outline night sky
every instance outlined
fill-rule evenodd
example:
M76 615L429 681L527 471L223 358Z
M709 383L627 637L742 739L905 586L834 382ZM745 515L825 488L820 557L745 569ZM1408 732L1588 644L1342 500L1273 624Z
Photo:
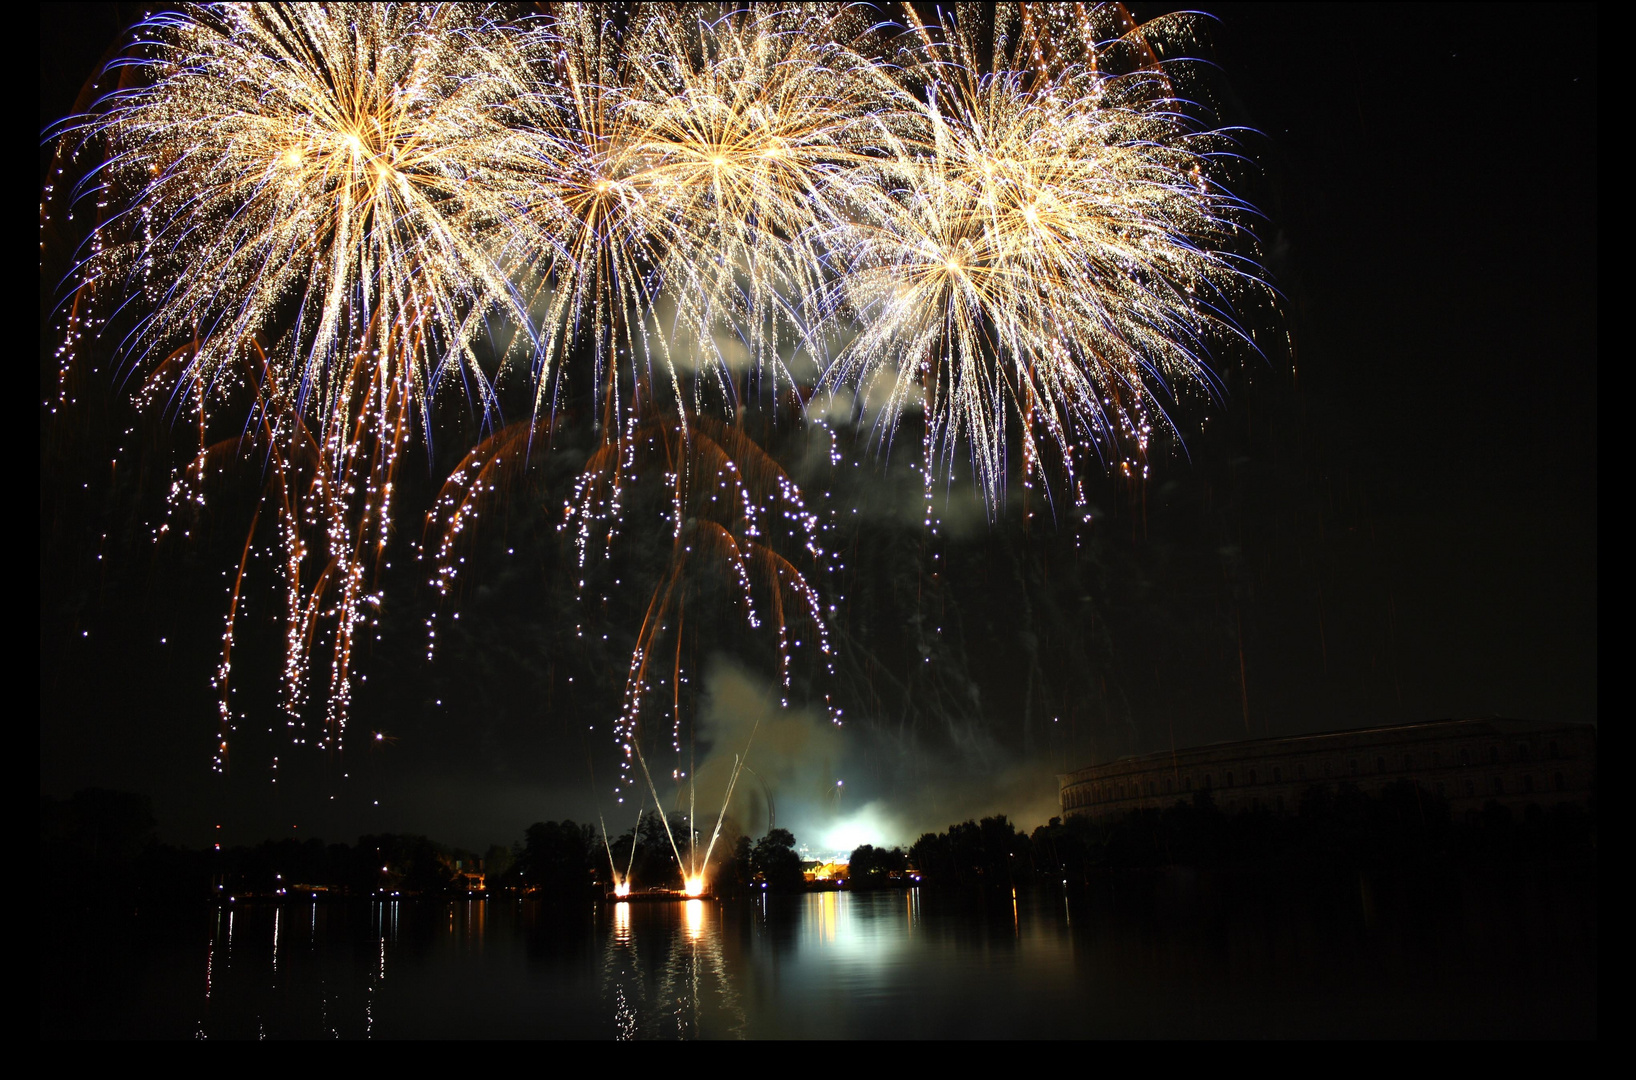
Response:
M1205 54L1222 68L1223 122L1255 128L1243 141L1263 175L1245 192L1267 216L1263 235L1295 350L1235 364L1203 430L1156 453L1145 497L1111 481L1092 486L1093 524L1079 529L1014 496L991 523L962 476L944 496L945 535L928 547L918 531L912 453L885 460L843 431L844 466L829 474L787 423L767 438L814 500L850 520L829 539L853 552L843 579L838 690L850 723L837 733L808 710L772 707L765 656L724 630L716 653L699 657L702 745L726 746L759 709L769 724L751 756L784 824L814 846L866 839L908 843L922 830L1000 810L1030 829L1051 812L1057 772L1124 754L1237 738L1477 715L1597 721L1597 9L1521 8L1219 5ZM614 759L606 728L617 709L631 631L615 606L600 616L606 648L570 639L576 609L555 529L576 449L570 439L539 460L539 484L490 523L464 570L458 622L443 614L439 658L425 663L423 623L433 606L409 553L429 493L462 447L438 446L411 489L378 642L370 642L345 760L246 736L225 778L209 769L216 718L212 688L229 571L236 562L255 492L214 504L187 544L150 540L180 441L161 423L137 419L105 373L64 417L41 410L41 792L53 796L96 785L152 795L163 838L182 844L409 830L473 848L515 840L533 820L635 815L608 798ZM136 10L133 5L46 5L41 14L41 127L62 116ZM271 704L278 628L250 619L234 678ZM40 402L53 396L55 338L46 321L57 277L41 280ZM749 832L766 827L759 796L734 805ZM941 628L928 655L916 616ZM250 605L271 616L271 591Z

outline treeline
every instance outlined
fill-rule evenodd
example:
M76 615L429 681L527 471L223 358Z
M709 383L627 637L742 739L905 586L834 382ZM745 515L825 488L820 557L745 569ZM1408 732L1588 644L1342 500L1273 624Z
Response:
M925 834L909 849L909 859L926 885L1021 888L1044 882L1086 882L1105 872L1169 867L1257 870L1280 874L1543 863L1594 863L1598 849L1595 807L1567 803L1546 809L1534 804L1520 814L1494 802L1479 813L1455 820L1445 799L1405 779L1374 795L1345 784L1334 789L1319 785L1306 790L1294 815L1258 810L1226 814L1206 791L1164 809L1136 810L1115 819L1094 823L1084 816L1056 819L1026 835L1001 816L951 826L947 832Z
M1041 883L1086 882L1111 872L1178 867L1288 874L1561 863L1595 865L1598 841L1595 805L1530 806L1520 814L1494 803L1457 821L1444 798L1405 779L1371 795L1349 785L1310 787L1293 815L1261 810L1224 814L1205 791L1165 809L1140 810L1095 824L1084 816L1056 819L1026 835L1002 815L966 822L920 837L907 851L863 845L852 851L847 885L859 889L917 882L930 887L1027 888ZM307 889L335 895L459 895L483 885L490 894L510 890L548 900L577 900L601 896L627 875L634 890L682 888L685 867L703 862L709 834L693 837L686 815L645 814L636 828L606 839L598 827L568 821L535 823L513 845L492 845L481 855L413 835L365 835L353 844L288 839L225 849L190 850L158 843L150 800L130 793L88 789L66 800L41 799L43 887L47 895L84 900L182 900L224 895L271 896ZM717 896L800 891L806 884L794 834L779 828L753 841L728 824L711 852L706 878Z
M43 887L48 895L87 902L143 900L169 902L225 896L279 896L307 891L343 896L468 894L481 887L491 893L510 890L546 899L578 900L602 895L628 873L634 889L683 887L683 865L694 866L693 835L686 815L645 814L637 827L607 839L596 826L568 821L534 823L513 845L492 845L482 854L438 843L422 835L368 834L353 844L287 839L227 848L187 849L157 842L151 801L143 795L89 788L63 800L43 796L41 810ZM727 825L711 853L707 879L718 896L756 890L793 891L805 884L794 835L778 828L755 841ZM698 836L698 862L703 862L709 836Z
M887 849L865 844L854 849L849 857L847 884L853 888L874 888L904 884L913 879L914 871L910 866L908 853L897 847Z
M208 898L214 895L279 895L306 889L346 895L366 895L381 892L456 892L468 889L487 865L504 873L513 861L512 848L494 844L484 855L439 844L424 836L392 834L364 835L354 844L288 839L224 848L188 849L158 842L150 799L140 794L87 788L67 799L41 798L41 839L42 887L48 895L89 901L142 899L165 901Z

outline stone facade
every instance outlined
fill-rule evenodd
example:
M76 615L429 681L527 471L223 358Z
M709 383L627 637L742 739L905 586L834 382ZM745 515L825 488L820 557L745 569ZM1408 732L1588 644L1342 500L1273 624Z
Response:
M1464 719L1217 744L1126 758L1059 776L1062 816L1116 817L1134 809L1167 807L1199 790L1210 790L1217 806L1229 812L1257 809L1294 812L1304 791L1314 784L1350 783L1371 794L1398 780L1409 779L1445 797L1456 815L1493 801L1519 808L1531 803L1585 802L1594 797L1596 778L1596 726L1588 724L1545 723L1500 719Z

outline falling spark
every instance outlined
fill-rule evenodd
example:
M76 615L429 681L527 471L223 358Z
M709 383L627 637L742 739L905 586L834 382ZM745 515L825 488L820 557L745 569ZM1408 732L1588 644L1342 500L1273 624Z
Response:
M307 742L300 714L318 631L327 625L331 652L325 729L314 745L340 748L350 708L354 633L380 599L373 584L393 528L396 467L419 425L427 436L432 397L452 373L487 411L493 395L470 344L491 314L527 319L514 287L522 250L506 243L530 164L506 118L532 91L530 60L543 38L463 6L386 4L361 7L269 4L196 7L149 16L136 29L135 42L114 65L120 84L88 114L65 121L61 134L76 156L101 158L86 182L103 212L73 278L72 309L117 313L119 362L139 376L138 404L153 410L186 402L196 414L203 449L172 488L172 507L202 505L209 472L229 458L253 456L267 478L264 500L284 595L285 657L283 704L296 743ZM233 588L218 683L224 721L216 767L223 768L232 717L229 682L233 626L250 548ZM210 439L216 411L229 411L233 439Z

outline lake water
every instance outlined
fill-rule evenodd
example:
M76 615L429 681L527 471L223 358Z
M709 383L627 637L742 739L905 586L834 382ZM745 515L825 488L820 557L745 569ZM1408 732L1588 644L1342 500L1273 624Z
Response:
M1110 1037L1530 1036L1596 1034L1596 900L1533 889L1496 901L1468 896L1428 915L1394 919L1366 895L1356 911L1324 916L1299 905L1245 916L1183 910L1135 916L1056 891L1013 898L896 892L807 894L747 900L605 905L568 911L519 900L290 903L57 920L43 947L42 1033L47 1037L256 1038L562 1038L615 1039Z

